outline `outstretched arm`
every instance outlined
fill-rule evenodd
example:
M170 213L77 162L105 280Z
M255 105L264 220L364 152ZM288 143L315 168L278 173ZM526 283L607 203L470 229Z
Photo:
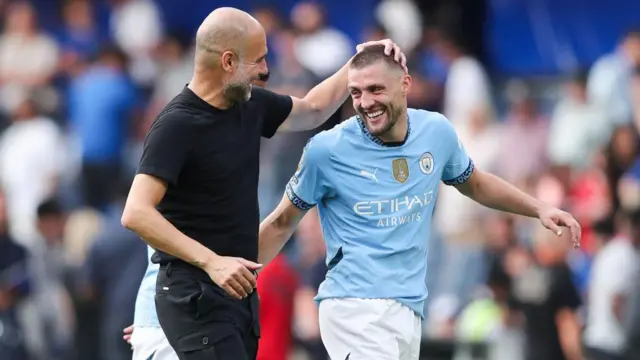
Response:
M571 214L560 210L542 202L528 195L502 179L490 173L474 169L473 174L464 182L454 186L463 194L483 205L498 210L525 216L539 218L542 224L557 235L562 235L561 227L568 227L571 232L574 247L579 247L581 238L581 227Z
M276 209L265 218L260 225L259 230L259 245L258 262L265 265L275 257L290 238L299 222L308 210L302 210L293 203L286 194L285 194Z
M300 99L292 96L293 106L291 112L279 129L285 131L302 131L315 129L322 125L333 114L338 110L348 97L347 77L349 62L337 72L310 90L306 96ZM385 45L385 53L390 56L394 56L395 61L400 62L406 71L406 58L397 45L387 38L386 40L368 42L358 45L356 49L359 52L365 47L372 45Z

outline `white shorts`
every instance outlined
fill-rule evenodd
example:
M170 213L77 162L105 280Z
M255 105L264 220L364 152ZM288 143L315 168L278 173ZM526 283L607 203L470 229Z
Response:
M387 299L367 299L349 298L347 299L328 299L321 301L319 309L319 323L322 340L332 360L417 360L419 356L422 330L422 319L411 309L395 300Z
M135 327L131 339L131 343L133 350L132 360L178 360L178 357L168 341L161 327Z

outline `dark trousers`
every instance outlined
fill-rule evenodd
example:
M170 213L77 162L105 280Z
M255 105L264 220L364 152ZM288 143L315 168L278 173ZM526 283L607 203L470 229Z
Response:
M212 282L205 272L182 262L177 261L166 265L161 265L157 280L155 303L160 324L170 344L176 352L180 360L256 360L260 332L258 318L258 299L256 291L246 299L236 300Z

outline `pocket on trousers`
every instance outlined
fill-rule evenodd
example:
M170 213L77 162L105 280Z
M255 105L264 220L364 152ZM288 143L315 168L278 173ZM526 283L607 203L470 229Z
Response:
M181 337L177 341L175 350L181 355L180 358L187 360L217 360L216 354L215 352L216 344L228 337L234 336L234 331L232 327L228 326L216 326L205 331L201 331Z

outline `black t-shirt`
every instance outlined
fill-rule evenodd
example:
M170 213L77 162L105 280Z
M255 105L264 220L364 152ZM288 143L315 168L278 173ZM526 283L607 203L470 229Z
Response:
M556 319L559 311L564 309L575 310L581 305L580 297L572 279L570 269L563 264L549 268L535 267L531 268L513 281L510 302L510 308L523 312L526 323L525 327L526 345L525 351L527 360L565 360L559 337Z
M180 231L203 244L219 255L240 257L253 261L257 261L259 217L258 198L259 154L261 137L271 138L292 111L292 101L289 96L279 95L257 87L253 87L251 99L225 110L216 109L195 94L186 86L183 91L168 104L152 125L146 138L138 173L151 175L168 182L167 193L158 205L159 212ZM156 263L165 263L176 258L157 250L152 259Z

